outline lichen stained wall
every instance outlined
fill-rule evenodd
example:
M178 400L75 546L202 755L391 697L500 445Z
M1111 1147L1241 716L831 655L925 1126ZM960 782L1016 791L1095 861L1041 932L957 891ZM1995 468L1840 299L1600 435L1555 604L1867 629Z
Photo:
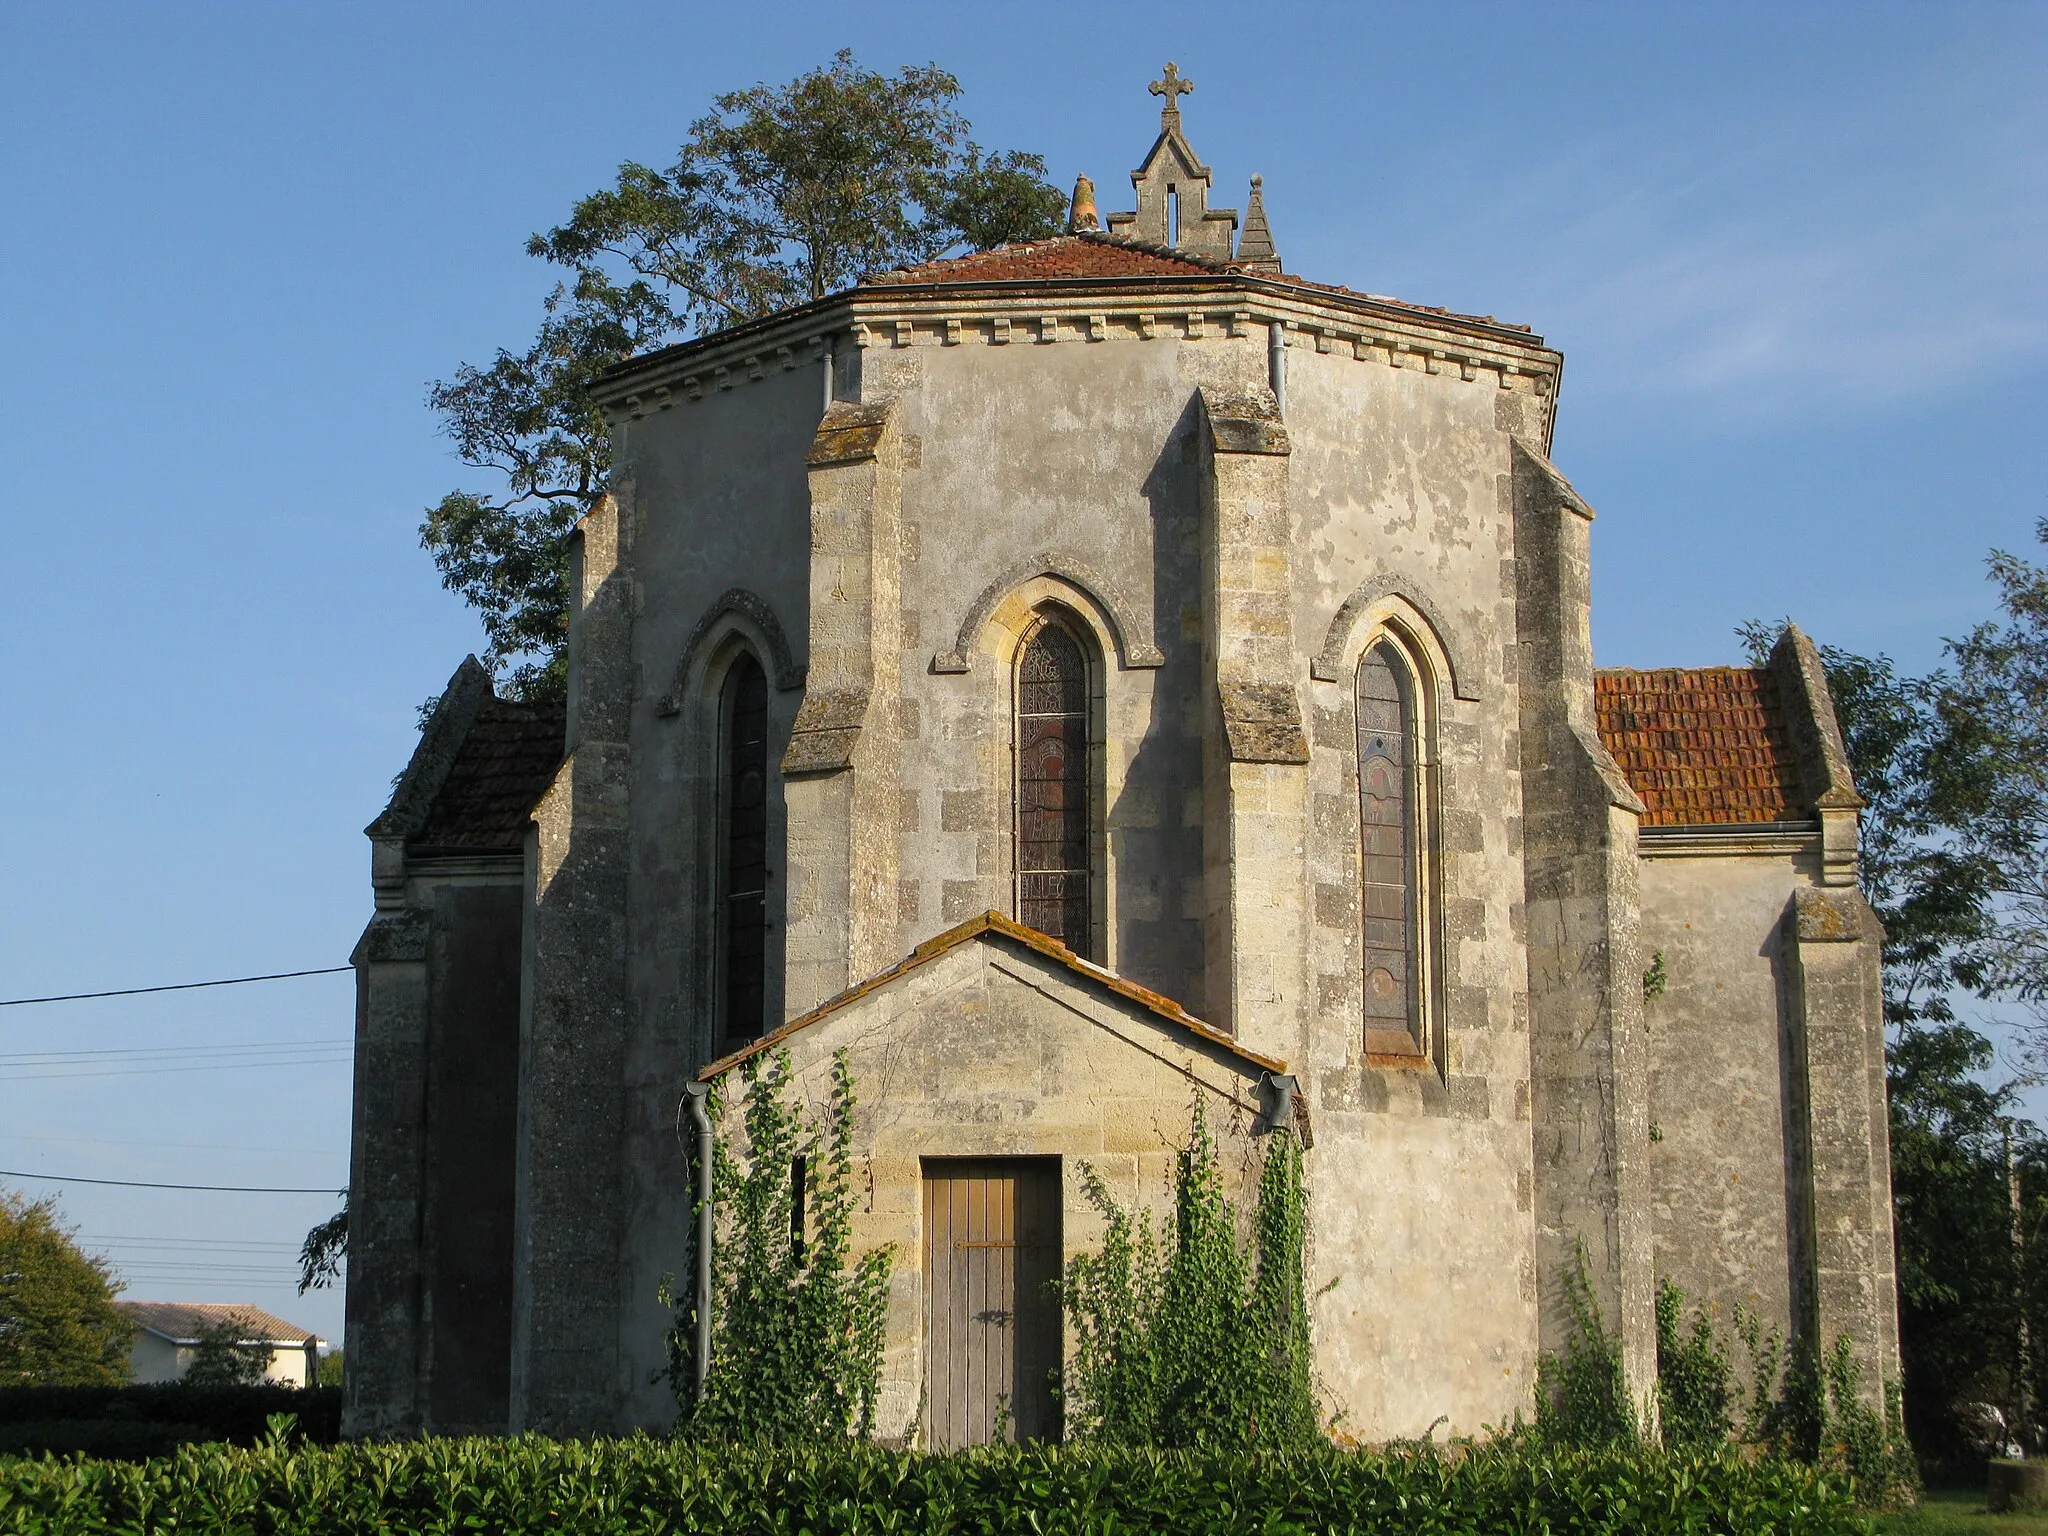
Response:
M1651 1065L1652 1173L1657 1273L1712 1307L1723 1332L1730 1331L1737 1302L1760 1315L1766 1329L1790 1330L1796 1290L1802 1156L1793 1129L1798 1125L1783 920L1795 888L1816 882L1818 855L1775 855L1647 858L1642 864L1643 952L1662 952L1667 989L1646 1005Z
M1463 1433L1530 1407L1535 1346L1526 986L1520 934L1522 870L1514 672L1502 661L1514 648L1513 525L1502 487L1509 457L1496 374L1465 380L1454 366L1432 375L1412 353L1405 368L1353 358L1349 348L1320 352L1300 338L1287 352L1287 404L1295 546L1296 638L1306 674L1344 604L1365 588L1369 602L1337 637L1335 679L1300 678L1311 743L1308 867L1313 1012L1305 1071L1319 1120L1313 1174L1317 1287L1336 1283L1317 1303L1319 1368L1345 1391L1349 1431L1373 1437L1420 1433L1441 1414ZM1433 682L1442 1063L1396 1068L1364 1060L1357 774L1355 759L1355 667L1381 595L1407 602Z
M870 349L862 355L862 395L898 397L912 445L903 475L902 702L904 829L901 899L903 949L981 910L1014 911L1011 854L1011 671L1017 614L998 614L969 638L966 674L934 671L934 656L951 652L978 600L1051 554L1094 602L1078 601L1083 617L1148 632L1164 664L1129 664L1113 642L1101 658L1103 753L1098 776L1098 819L1107 843L1106 875L1098 904L1099 960L1202 1014L1200 740L1207 704L1200 689L1199 502L1195 391L1202 382L1260 375L1259 342L1210 330L1205 340L1127 335L1087 342L1071 327L1061 342L1033 341L1020 316L1012 343ZM1056 581L1033 590L1056 599L1070 583Z
M732 383L623 423L617 475L623 515L631 520L636 608L631 758L630 979L633 1018L625 1054L624 1195L620 1273L620 1392L625 1423L658 1428L672 1421L674 1406L663 1385L648 1381L669 1316L657 1299L662 1277L684 1261L692 1222L676 1125L682 1082L721 1048L714 1035L712 955L718 856L709 816L717 794L717 676L684 651L707 611L734 587L760 597L778 622L796 667L803 667L808 629L811 515L804 461L823 406L820 372L813 364L750 379L739 369ZM782 777L776 772L802 693L778 687L775 657L759 655L769 679L770 1011L780 1002Z
M857 999L792 1036L788 1044L799 1090L815 1113L823 1113L833 1052L845 1049L857 1097L855 1185L866 1191L850 1242L855 1254L887 1244L894 1247L878 1436L900 1439L916 1417L924 1378L922 1158L1058 1156L1061 1164L1063 1245L1067 1258L1099 1248L1103 1221L1084 1193L1083 1164L1093 1167L1119 1203L1140 1204L1170 1228L1173 1168L1199 1098L1218 1144L1225 1194L1244 1216L1254 1195L1262 1146L1248 1135L1257 1110L1259 1068L1162 1024L1147 1011L1083 983L1064 968L1010 944L970 942ZM737 1127L744 1085L736 1069L725 1078L726 1128Z

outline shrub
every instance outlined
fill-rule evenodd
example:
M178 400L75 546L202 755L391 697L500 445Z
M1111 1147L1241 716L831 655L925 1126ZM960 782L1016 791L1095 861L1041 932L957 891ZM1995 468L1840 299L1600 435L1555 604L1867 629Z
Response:
M813 1128L804 1110L787 1102L791 1061L786 1051L745 1064L745 1167L720 1138L714 1155L713 1200L721 1230L713 1249L712 1349L703 1402L694 1399L695 1295L669 1332L670 1374L682 1411L677 1433L720 1442L779 1444L870 1435L879 1380L892 1252L878 1249L848 1266L855 1193L852 1180L853 1086L843 1054L835 1057L823 1128ZM799 1165L811 1173L800 1204L794 1175Z
M1092 1167L1083 1167L1084 1188L1107 1222L1102 1250L1071 1260L1061 1293L1078 1338L1067 1394L1068 1427L1077 1437L1117 1444L1187 1448L1286 1447L1310 1444L1318 1434L1318 1412L1312 1389L1304 1267L1305 1207L1299 1143L1289 1127L1268 1136L1248 1254L1239 1242L1236 1221L1223 1196L1212 1135L1198 1106L1175 1176L1173 1244L1163 1256L1148 1219L1118 1207Z
M1827 1414L1823 1446L1824 1464L1847 1475L1859 1501L1867 1507L1886 1508L1912 1503L1918 1496L1919 1480L1912 1449L1904 1433L1899 1384L1884 1383L1882 1412L1867 1407L1860 1398L1861 1369L1848 1336L1840 1335L1826 1364Z
M1619 1341L1609 1332L1591 1292L1583 1243L1577 1246L1574 1264L1564 1274L1564 1296L1570 1325L1564 1350L1538 1360L1536 1439L1553 1448L1633 1447L1641 1443L1642 1430L1629 1398Z
M285 1412L295 1417L294 1434L317 1443L332 1444L339 1438L341 1392L337 1389L306 1390L280 1385L206 1388L180 1382L118 1387L49 1387L0 1390L0 1454L80 1451L99 1456L136 1459L166 1454L180 1444L219 1441L251 1446L264 1434L268 1416Z
M267 1346L249 1346L241 1341L245 1329L232 1319L214 1323L201 1331L183 1380L194 1387L223 1387L254 1386L265 1380L271 1352Z
M193 1531L319 1536L390 1531L528 1536L569 1531L594 1536L912 1531L938 1536L992 1532L1547 1532L1554 1536L1661 1536L1713 1531L1842 1536L1861 1530L1843 1481L1813 1469L1733 1454L1677 1455L1655 1450L1545 1451L1521 1444L1357 1454L1323 1446L1290 1453L1169 1452L1104 1446L993 1448L944 1458L891 1452L857 1444L769 1449L635 1439L587 1442L422 1439L321 1449L289 1446L277 1437L252 1449L206 1446L142 1465L85 1460L0 1461L0 1536L62 1531L68 1536L161 1536Z
M1659 1412L1662 1438L1667 1447L1709 1449L1724 1443L1729 1433L1730 1369L1727 1353L1704 1308L1695 1308L1689 1330L1683 1326L1684 1292L1668 1278L1661 1282L1655 1304Z

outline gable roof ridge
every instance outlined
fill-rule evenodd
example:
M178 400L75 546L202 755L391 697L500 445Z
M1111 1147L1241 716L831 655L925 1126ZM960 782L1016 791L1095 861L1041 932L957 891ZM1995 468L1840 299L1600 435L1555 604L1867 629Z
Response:
M472 653L458 667L434 707L386 808L364 831L371 838L406 837L417 831L425 822L463 744L484 705L496 698L491 676Z
M133 1319L138 1326L180 1344L196 1343L205 1331L228 1323L242 1331L241 1343L303 1344L319 1337L311 1331L296 1326L251 1303L204 1303L154 1302L119 1300L114 1304Z
M1191 1015L1178 1003L1079 956L1063 944L992 909L925 940L894 965L858 983L767 1034L706 1065L697 1074L697 1081L707 1082L785 1042L792 1035L896 979L983 935L992 934L1023 946L1106 988L1173 1024L1273 1075L1286 1072L1286 1063L1243 1046L1234 1037Z
M1241 270L1237 264L1198 254L1178 247L1102 230L1082 230L1069 237L1100 245L1115 247L1155 256L1178 260L1217 273L1233 273Z

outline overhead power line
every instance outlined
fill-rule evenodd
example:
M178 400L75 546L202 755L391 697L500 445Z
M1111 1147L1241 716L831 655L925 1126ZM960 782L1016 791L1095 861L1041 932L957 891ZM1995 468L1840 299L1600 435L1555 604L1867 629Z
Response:
M353 1058L353 1041L349 1036L292 1041L253 1042L198 1046L97 1048L73 1051L0 1053L0 1082L56 1078L73 1078L276 1067L295 1067L346 1064Z
M340 1186L302 1187L250 1186L225 1186L145 1181L135 1181L77 1176L66 1176L11 1170L0 1170L0 1178L18 1178L53 1182L185 1191L279 1194L323 1194L339 1196Z
M353 970L350 965L280 973L186 983L149 986L82 993L0 1000L0 1007L94 999L236 985L339 973Z

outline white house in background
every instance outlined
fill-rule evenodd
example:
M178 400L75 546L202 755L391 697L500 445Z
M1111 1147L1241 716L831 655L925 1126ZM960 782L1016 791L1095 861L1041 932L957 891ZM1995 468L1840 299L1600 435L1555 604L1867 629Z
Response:
M192 1365L203 1336L225 1324L235 1327L237 1348L266 1353L265 1379L274 1384L303 1387L316 1382L320 1338L252 1305L117 1301L116 1305L137 1325L131 1352L131 1380L138 1384L180 1381Z

